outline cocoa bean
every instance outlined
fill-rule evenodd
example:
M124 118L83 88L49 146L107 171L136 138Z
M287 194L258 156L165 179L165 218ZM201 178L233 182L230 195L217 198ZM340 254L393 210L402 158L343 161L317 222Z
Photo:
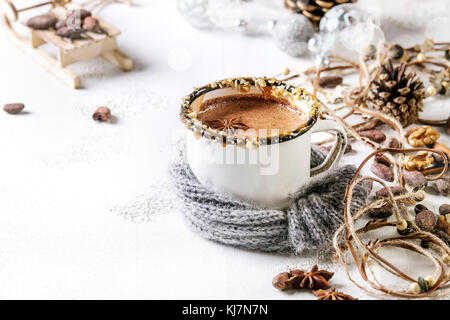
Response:
M333 146L320 146L319 148L327 153L331 151L332 147ZM352 151L352 147L351 144L348 143L346 146L344 153L346 154L351 151Z
M83 22L83 27L85 30L97 33L101 33L101 29L99 23L97 19L91 16L90 17L86 17Z
M5 104L3 108L5 112L9 113L10 114L17 114L21 112L24 108L25 107L24 104L20 103L13 103L9 104Z
M80 39L83 32L83 29L79 28L69 27L70 26L66 26L61 28L56 31L56 35L60 36L61 37L73 39Z
M55 27L55 26L58 21L58 19L54 16L50 14L44 14L29 19L26 23L27 26L33 29L38 30L46 30Z
M445 128L447 134L450 135L450 116L447 120Z
M103 122L110 121L111 119L111 112L109 108L107 107L99 107L94 113L92 117L94 120Z
M370 169L373 174L382 179L391 182L395 181L394 180L394 175L393 170L389 167L383 164L374 161Z
M378 162L379 163L383 164L387 166L389 166L391 165L391 161L385 155L381 153L377 153L374 157L374 161Z
M437 153L433 152L432 155L436 163L443 163L444 161L444 157Z
M81 29L82 27L82 20L76 17L77 16L71 16L73 17L68 17L65 21L65 26L75 29Z
M417 214L415 218L415 221L418 227L425 231L431 231L435 228L436 222L436 217L434 213L432 211L428 210L423 210Z
M75 17L78 19L83 20L87 17L91 16L91 12L85 9L74 9L76 10L71 10L67 12L66 16L67 18L71 17Z
M439 208L439 214L441 215L445 215L450 213L450 204L442 204Z
M319 82L319 86L325 88L334 88L339 85L342 84L343 80L343 78L339 76L324 76L320 78Z
M67 26L66 20L61 20L57 22L55 26L55 29L59 29L63 27Z
M400 143L396 138L392 137L387 140L386 141L386 146L390 148L400 148Z
M415 213L417 214L424 210L428 210L428 208L422 204L417 204L414 208Z
M373 130L367 130L359 132L359 134L363 137L365 137L375 142L380 143L386 140L386 136L381 130L375 129Z
M448 195L450 192L450 182L445 180L446 179L439 179L434 181L430 181L429 187L430 185L431 189L441 194L441 195L448 196Z
M446 231L440 230L434 230L433 233L437 236L449 246L450 246L450 236Z
M388 205L378 208L376 208L369 210L368 215L372 218L380 219L384 219L390 217L393 213L393 211L392 206Z
M391 186L389 188L393 194L395 196L397 196L406 193L407 191L406 189L400 186ZM384 198L388 196L387 190L385 188L381 188L383 189L378 190L375 195L377 199L379 199Z
M426 178L421 172L417 171L412 171L404 170L403 173L405 180L406 184L410 186L415 190L423 189L427 186L428 182Z

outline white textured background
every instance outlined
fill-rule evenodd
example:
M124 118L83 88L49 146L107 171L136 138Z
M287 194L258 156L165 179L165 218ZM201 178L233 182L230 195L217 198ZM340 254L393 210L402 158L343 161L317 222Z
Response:
M82 76L83 89L76 91L69 89L9 43L0 32L0 105L10 102L26 103L26 113L14 117L0 111L0 298L130 298L309 299L314 298L309 292L281 293L271 287L271 277L289 266L306 266L312 262L304 257L289 257L243 251L206 241L190 231L177 211L173 209L173 195L155 196L155 190L167 191L164 180L166 164L170 156L173 140L183 129L178 120L179 99L194 87L229 76L248 75L274 75L287 66L301 69L311 62L310 58L300 59L289 58L276 48L269 37L245 37L239 34L203 33L191 28L177 13L174 1L141 1L133 8L113 4L100 12L100 16L120 28L124 33L119 39L119 47L136 61L136 70L129 73L122 73L101 59L81 63L69 67ZM380 3L388 41L421 42L427 33L427 22L449 10L449 1L396 0L368 1L362 3ZM347 280L342 270L333 265L336 274L331 283L337 288L360 298L369 298ZM112 124L98 124L89 118L98 105L109 105L117 120ZM427 117L449 116L449 102L442 100L427 104ZM415 276L421 263L417 257L396 254L400 264ZM358 150L345 157L345 161L355 163L368 151L361 146L353 146ZM436 207L445 200L441 197L431 195L429 204ZM448 136L443 135L442 142L449 142ZM27 1L16 1L18 8ZM448 24L437 25L446 31ZM381 276L388 283L393 283L390 278Z

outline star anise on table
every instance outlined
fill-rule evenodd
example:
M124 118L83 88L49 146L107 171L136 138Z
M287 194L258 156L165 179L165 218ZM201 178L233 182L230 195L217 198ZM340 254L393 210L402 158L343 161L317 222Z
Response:
M297 269L290 270L290 272L284 272L277 275L272 281L273 286L279 290L307 288L315 290L320 289L328 289L329 287L328 281L334 274L333 272L329 272L325 270L319 270L317 265L315 265L308 271Z
M240 122L237 118L233 118L229 120L224 119L210 120L209 120L205 122L208 127L215 129L226 132L230 131L233 132L237 129L241 129L245 130L249 128L247 125L242 122Z
M330 291L326 291L322 289L317 290L313 291L313 293L317 298L317 300L358 300L358 299L351 296L335 290L336 289L331 289Z

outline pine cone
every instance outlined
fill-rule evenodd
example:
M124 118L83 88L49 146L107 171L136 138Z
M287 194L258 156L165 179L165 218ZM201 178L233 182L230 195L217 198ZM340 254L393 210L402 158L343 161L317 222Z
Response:
M285 7L292 11L296 13L300 13L304 15L317 27L321 19L327 11L335 6L340 4L356 2L356 0L285 0Z
M420 79L416 77L414 73L405 73L406 67L406 63L393 67L392 61L390 61L382 66L382 70L378 80L371 83L367 101L367 105L371 108L379 111L396 119L405 127L417 121L418 117L418 113L422 110L424 94L424 86Z

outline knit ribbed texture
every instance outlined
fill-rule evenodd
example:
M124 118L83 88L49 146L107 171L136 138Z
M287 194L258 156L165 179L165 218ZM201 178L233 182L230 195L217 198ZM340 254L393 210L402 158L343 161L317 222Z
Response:
M198 182L185 159L184 150L180 150L180 156L171 166L170 170L172 181L182 202L182 211L189 225L199 234L205 238L224 244L254 250L270 252L291 252L298 254L319 250L331 246L332 235L343 222L343 200L347 184L355 173L356 168L348 165L332 170L318 179L314 179L294 196L295 200L287 210L263 210L247 203L236 199L227 194L220 194L213 192ZM353 205L357 207L363 205L370 191L367 185L359 184L355 189L353 196ZM311 167L317 166L324 160L324 156L318 149L312 148Z

